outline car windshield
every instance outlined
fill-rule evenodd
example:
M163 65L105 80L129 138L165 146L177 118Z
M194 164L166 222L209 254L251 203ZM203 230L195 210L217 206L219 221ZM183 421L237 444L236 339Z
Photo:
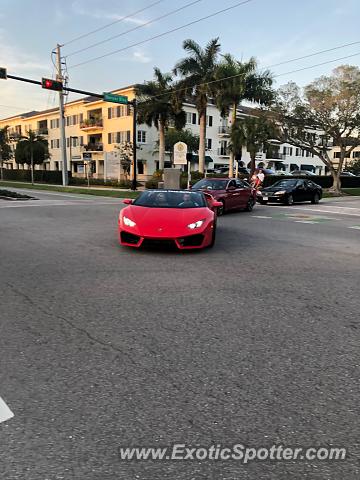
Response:
M297 180L286 179L284 180L280 180L273 184L271 187L280 188L290 187L294 187L296 185L297 181Z
M226 187L228 180L224 179L225 180L213 179L203 179L194 184L192 189L199 189L220 190L224 190Z
M205 200L203 194L199 192L184 191L154 190L142 192L140 195L133 203L133 205L145 207L160 208L198 208L206 206Z

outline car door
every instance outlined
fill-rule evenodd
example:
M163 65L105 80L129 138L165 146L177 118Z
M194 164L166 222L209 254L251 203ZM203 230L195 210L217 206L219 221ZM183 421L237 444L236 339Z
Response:
M235 180L230 180L227 185L226 188L226 201L227 209L230 209L239 208L238 206L240 194L240 189L237 188Z
M308 180L304 180L305 187L304 196L304 200L307 201L311 200L313 195L312 186L312 182Z
M293 194L294 201L299 202L305 201L306 199L306 190L305 181L303 180L298 180L294 189Z
M235 179L237 190L239 190L240 194L238 197L238 208L244 208L246 207L250 197L252 194L252 189L249 187L245 185L245 183L240 180L237 179L236 181Z

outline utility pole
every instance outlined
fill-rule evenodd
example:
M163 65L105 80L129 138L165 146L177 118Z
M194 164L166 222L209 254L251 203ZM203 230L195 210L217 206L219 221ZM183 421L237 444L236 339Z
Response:
M135 191L137 190L137 105L136 98L134 98L131 103L132 103L133 111L133 165L133 171L132 190Z
M64 102L63 93L62 89L59 93L59 108L60 120L59 124L60 128L60 145L62 161L62 174L63 186L67 186L68 184L67 156L66 145L65 123L64 110ZM62 70L61 61L61 53L60 49L61 47L58 43L56 48L57 66L57 81L63 82Z

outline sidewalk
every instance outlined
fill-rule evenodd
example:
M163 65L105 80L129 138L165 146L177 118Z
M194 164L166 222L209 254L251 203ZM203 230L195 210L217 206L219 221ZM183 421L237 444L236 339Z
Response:
M91 184L89 188L86 184L82 185L69 185L65 187L63 185L57 184L45 183L41 183L35 182L33 186L30 182L25 182L13 180L1 180L0 183L7 184L13 184L15 183L19 185L24 185L24 188L31 187L39 187L40 190L42 186L43 187L66 188L77 189L81 189L103 191L128 192L132 192L134 190L124 188L110 187L103 186L99 185L92 185ZM146 188L142 185L137 187L137 191L142 191ZM20 188L22 187L17 187Z

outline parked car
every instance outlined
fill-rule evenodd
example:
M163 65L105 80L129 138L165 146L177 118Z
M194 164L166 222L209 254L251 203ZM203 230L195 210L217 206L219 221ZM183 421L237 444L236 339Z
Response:
M308 170L294 170L289 174L296 176L304 176L308 177L312 176L316 176L317 175L313 172Z
M214 198L222 204L218 209L218 216L229 210L242 209L248 211L252 210L256 202L256 190L250 186L247 182L238 179L224 178L207 178L199 181L192 186L192 190L194 191L198 190L211 193Z
M310 202L317 205L322 197L322 187L310 180L304 179L283 179L285 180L280 180L272 185L257 192L257 199L259 203L266 204L269 202L282 203L286 205L291 205L295 202L312 201Z
M128 206L120 211L118 222L119 241L121 245L139 248L143 246L175 246L179 249L197 249L214 246L216 231L217 208L222 205L215 200L211 194L200 192L194 192L186 190L148 190L141 193L135 200L126 199L122 202Z
M348 176L352 177L354 177L357 175L355 175L351 172L347 171L343 171L340 176L344 177L345 176L350 177Z

